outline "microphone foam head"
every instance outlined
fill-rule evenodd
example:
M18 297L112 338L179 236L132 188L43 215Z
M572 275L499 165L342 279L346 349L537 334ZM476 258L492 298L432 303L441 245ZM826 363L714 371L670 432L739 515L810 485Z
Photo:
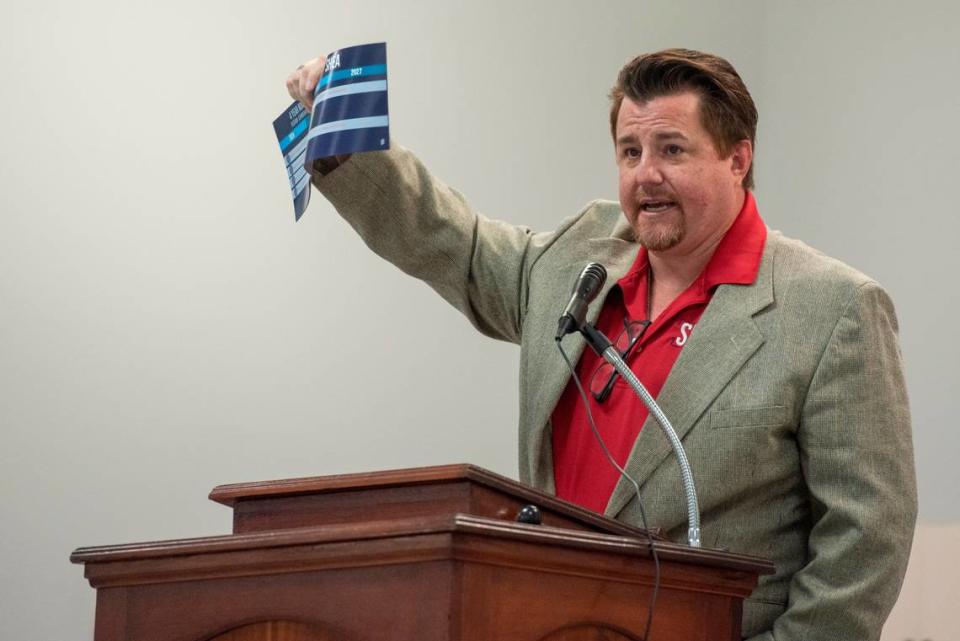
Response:
M607 273L605 268L601 263L592 262L587 265L582 272L580 281L585 285L582 293L586 302L589 303L594 299L602 288L607 278Z

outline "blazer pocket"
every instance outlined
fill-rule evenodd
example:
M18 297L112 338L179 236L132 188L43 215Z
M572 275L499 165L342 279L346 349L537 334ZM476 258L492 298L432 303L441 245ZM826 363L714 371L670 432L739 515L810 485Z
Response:
M735 428L758 427L772 427L784 425L790 420L786 406L769 406L767 407L741 408L717 409L710 411L710 428Z

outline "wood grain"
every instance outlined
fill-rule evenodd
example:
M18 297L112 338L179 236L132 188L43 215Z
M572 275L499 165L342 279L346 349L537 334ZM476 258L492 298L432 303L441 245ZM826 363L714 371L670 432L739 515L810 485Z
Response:
M316 626L297 622L283 621L267 621L238 627L210 638L209 641L343 641L343 639Z
M532 504L540 508L544 524L571 529L616 533L628 536L645 536L645 531L605 517L478 467L467 465L442 466L223 485L213 488L209 499L234 508L234 534L324 525L457 513L513 521L523 505ZM652 536L659 538L659 531L653 531Z
M773 572L771 563L751 557L651 540L641 531L617 524L467 465L223 487L213 493L240 514L238 533L221 536L80 548L71 556L98 592L94 641L492 641L636 641L641 639L655 581L652 549L660 559L659 591L651 641L733 641L739 639L742 601L754 588L759 574ZM544 525L516 524L511 513L528 502L542 507Z

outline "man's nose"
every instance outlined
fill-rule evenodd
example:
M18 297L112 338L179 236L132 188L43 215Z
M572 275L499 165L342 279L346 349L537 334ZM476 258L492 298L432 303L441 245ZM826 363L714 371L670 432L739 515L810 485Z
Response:
M660 185L663 181L663 177L660 166L656 158L646 154L643 156L635 167L635 179L638 186L653 185Z

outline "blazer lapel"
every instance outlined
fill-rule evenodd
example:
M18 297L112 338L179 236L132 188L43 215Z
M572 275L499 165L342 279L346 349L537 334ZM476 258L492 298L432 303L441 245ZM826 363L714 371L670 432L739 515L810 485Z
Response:
M537 428L527 431L526 449L529 457L528 463L532 481L537 487L553 489L553 471L552 450L543 443L543 438L550 438L544 426L548 424L551 414L567 385L571 375L569 369L554 345L555 324L549 327L545 325L540 330L541 335L534 339L547 353L534 370L543 374L538 384L531 392L532 403L529 418L525 423ZM601 292L589 308L586 322L595 323L606 298L612 288L629 270L637 256L639 245L624 238L611 237L602 239L591 240L586 248L589 259L603 264L607 271L608 277ZM564 349L574 367L578 363L586 344L580 334L571 334L562 341ZM571 263L569 267L570 277L570 288L586 263Z
M718 288L668 377L657 400L681 441L735 374L765 340L751 317L773 302L772 277L772 252L769 239L755 284L749 286L723 285ZM642 486L658 467L666 462L676 466L668 439L652 415L645 421L624 469ZM635 495L634 487L622 477L616 486L605 511L606 516L615 517ZM676 473L676 492L683 492L679 467Z

